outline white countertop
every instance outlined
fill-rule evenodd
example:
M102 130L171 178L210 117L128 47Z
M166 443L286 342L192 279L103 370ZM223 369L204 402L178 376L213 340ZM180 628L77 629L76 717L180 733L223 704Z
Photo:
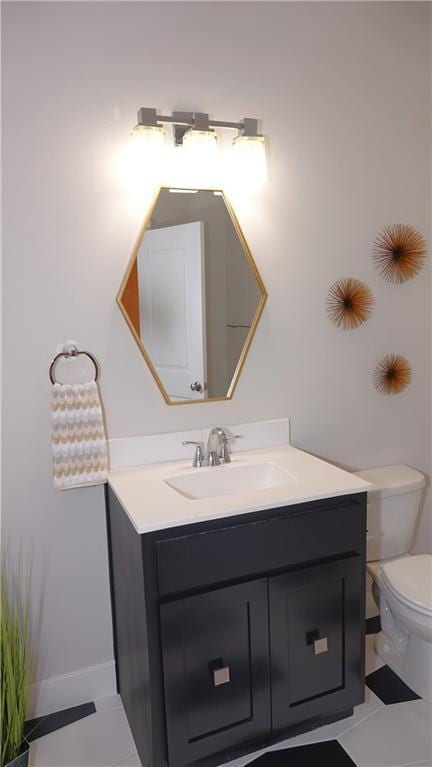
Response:
M172 461L125 469L111 470L108 475L108 483L125 510L138 533L143 533L198 522L213 520L273 508L348 494L367 491L372 488L369 483L310 454L288 445L288 446L232 453L230 465L210 468L192 468L191 460ZM184 497L163 481L195 472L220 472L229 471L230 467L251 465L260 463L273 463L281 467L294 476L296 480L287 485L245 492L240 494L194 499Z

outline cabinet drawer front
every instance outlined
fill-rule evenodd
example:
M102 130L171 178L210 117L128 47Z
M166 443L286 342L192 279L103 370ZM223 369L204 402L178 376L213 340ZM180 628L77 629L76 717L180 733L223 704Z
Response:
M252 523L236 525L208 532L160 541L156 543L159 590L161 596L231 580L250 577L315 559L338 555L353 551L359 553L359 546L364 546L365 532L364 504L358 500L338 507L300 513L287 508L283 516Z
M268 734L270 727L269 664L267 590L267 581L259 581L225 588L163 604L160 608L161 632L168 747L170 767L179 767L207 755L242 742L250 738Z
M270 638L272 686L273 726L274 730L283 729L310 716L350 707L359 701L359 681L362 677L362 648L363 602L361 557L355 556L340 561L309 568L269 579Z

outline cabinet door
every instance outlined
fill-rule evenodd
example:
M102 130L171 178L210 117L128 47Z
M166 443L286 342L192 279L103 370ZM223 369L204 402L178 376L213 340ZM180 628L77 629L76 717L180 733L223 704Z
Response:
M360 557L354 556L337 562L311 567L270 579L269 584L272 699L272 725L274 730L284 729L302 720L322 714L343 711L362 701L364 692L363 675L364 615L363 581Z
M170 767L179 767L207 755L268 734L270 730L270 705L268 599L266 579L220 589L162 604L160 610L168 752Z

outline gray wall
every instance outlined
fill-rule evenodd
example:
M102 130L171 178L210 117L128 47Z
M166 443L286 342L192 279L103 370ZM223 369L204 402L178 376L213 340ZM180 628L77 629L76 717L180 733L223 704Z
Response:
M389 286L376 274L370 257L374 237L385 224L403 221L430 235L430 155L429 4L412 2L340 3L275 3L3 2L4 68L4 357L4 524L14 540L34 550L33 599L36 613L43 592L43 657L37 674L50 677L109 660L112 656L102 488L56 494L51 481L47 366L59 340L72 337L98 357L110 438L290 415L294 444L345 466L359 468L404 461L430 474L430 327L428 278L426 272L404 286ZM154 105L166 112L174 108L197 109L229 120L258 115L269 140L271 182L258 194L233 202L270 297L232 402L180 407L166 407L114 300L145 211L116 174L114 160L135 121L137 107ZM326 320L325 298L332 280L351 275L364 279L374 290L378 306L369 324L350 334L336 329ZM377 394L370 381L375 362L392 350L408 356L415 371L411 388L396 398ZM427 549L425 513L418 548Z

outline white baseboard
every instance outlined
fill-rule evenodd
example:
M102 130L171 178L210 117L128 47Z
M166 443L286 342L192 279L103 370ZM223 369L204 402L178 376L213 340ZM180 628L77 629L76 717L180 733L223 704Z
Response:
M85 668L66 674L42 680L32 685L30 690L29 709L29 718L38 717L80 704L116 694L115 664L113 660L105 663Z

